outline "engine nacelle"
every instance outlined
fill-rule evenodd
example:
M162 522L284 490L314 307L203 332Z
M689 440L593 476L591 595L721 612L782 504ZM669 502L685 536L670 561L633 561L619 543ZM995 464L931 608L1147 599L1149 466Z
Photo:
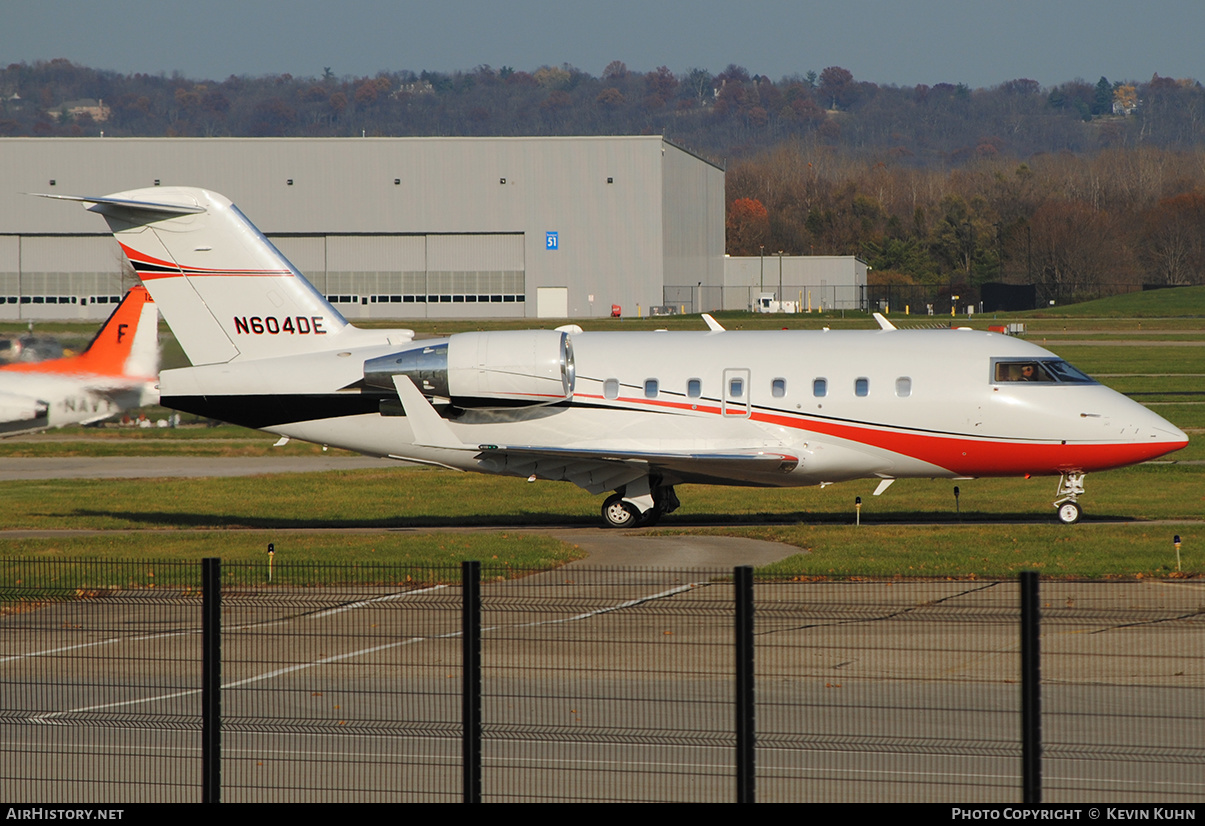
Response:
M404 351L366 361L364 367L365 383L373 387L394 390L393 377L400 374L409 377L423 394L430 398L447 398L457 407L477 408L527 406L552 404L572 398L575 381L572 347L569 335L559 331L533 330L461 333L450 336L447 340L417 345Z

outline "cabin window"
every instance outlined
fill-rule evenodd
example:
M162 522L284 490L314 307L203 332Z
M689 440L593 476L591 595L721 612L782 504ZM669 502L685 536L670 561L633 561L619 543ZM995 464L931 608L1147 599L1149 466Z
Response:
M855 396L862 397L868 396L869 388L869 382L867 377L860 377L855 380Z
M786 382L785 378L775 378L772 382L772 393L773 397L778 398L786 397Z
M729 398L742 398L744 390L742 378L734 378L730 380L729 387Z
M619 395L619 379L611 378L604 381L603 395L607 399L617 399Z
M827 394L827 380L824 378L816 378L813 382L813 395L816 397L825 397Z
M702 390L701 380L697 378L688 379L687 386L687 394L689 398L700 398Z
M646 379L644 383L644 397L651 399L657 398L658 394L658 379Z
M898 398L908 398L911 394L912 385L910 377L900 377L896 379L895 391Z

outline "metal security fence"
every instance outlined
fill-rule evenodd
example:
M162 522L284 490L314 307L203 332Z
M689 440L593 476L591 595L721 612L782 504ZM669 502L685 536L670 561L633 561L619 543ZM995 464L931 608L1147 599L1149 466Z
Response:
M0 590L0 735L4 797L13 801L174 802L197 799L200 782L201 596L199 567L194 563L115 564L95 563L4 563L4 585Z
M223 585L221 644L221 800L228 802L278 802L451 801L460 799L460 590L440 583L459 580L458 568L414 577L403 571L376 570L377 576L342 582L339 570L327 569L328 587ZM284 567L279 573L286 582L296 572Z
M1044 582L1036 593L1040 616L1041 716L1030 787L1023 772L1021 599L1017 581L743 581L749 570L617 570L574 566L522 576L485 566L472 571L462 588L463 570L278 566L222 566L220 570L220 709L216 796L223 801L494 801L701 801L1184 802L1205 796L1204 630L1200 585L1193 582ZM0 595L0 780L8 800L15 802L195 801L203 798L202 578L197 564L7 563Z
M732 801L734 785L733 589L731 571L631 571L563 569L483 589L484 800L551 800Z

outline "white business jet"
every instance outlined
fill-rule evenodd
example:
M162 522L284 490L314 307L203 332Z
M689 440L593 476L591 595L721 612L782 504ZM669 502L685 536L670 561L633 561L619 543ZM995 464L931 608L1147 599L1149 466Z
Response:
M155 306L145 288L138 286L129 291L84 352L79 355L36 362L17 362L0 367L0 436L11 436L74 424L86 424L104 419L130 408L158 402L156 383L159 369L158 318Z
M1040 347L1002 335L966 330L898 330L883 319L877 331L727 331L708 318L708 332L582 332L578 329L462 333L415 342L412 331L359 329L349 324L227 198L204 189L164 187L77 199L105 218L194 366L161 373L163 405L323 445L469 471L571 482L595 494L611 492L602 505L603 520L612 528L650 524L679 505L673 486L684 483L760 486L810 486L861 478L880 479L876 495L900 477L1059 476L1056 513L1066 524L1078 521L1085 473L1139 463L1186 446L1186 434L1151 411L1102 385Z

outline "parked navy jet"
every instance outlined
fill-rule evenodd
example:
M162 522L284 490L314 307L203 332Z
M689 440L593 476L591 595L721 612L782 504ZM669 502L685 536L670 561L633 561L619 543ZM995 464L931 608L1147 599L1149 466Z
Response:
M105 419L127 409L157 402L156 380L159 369L158 318L155 306L144 286L131 289L115 309L86 350L78 355L33 362L20 361L0 366L0 436L9 436L75 424L85 424Z
M1186 446L1186 435L1153 412L1109 389L1043 348L1003 335L966 330L898 330L885 322L875 331L726 331L710 320L708 332L581 332L579 328L464 333L416 342L411 330L365 330L350 325L227 198L204 189L160 187L78 199L105 218L193 365L161 373L163 405L293 438L370 454L478 472L571 482L594 494L609 493L601 507L604 522L614 528L650 524L679 505L673 488L680 483L761 486L807 486L864 478L879 479L878 494L899 477L961 478L1058 475L1057 515L1066 524L1080 520L1084 474L1143 462Z

